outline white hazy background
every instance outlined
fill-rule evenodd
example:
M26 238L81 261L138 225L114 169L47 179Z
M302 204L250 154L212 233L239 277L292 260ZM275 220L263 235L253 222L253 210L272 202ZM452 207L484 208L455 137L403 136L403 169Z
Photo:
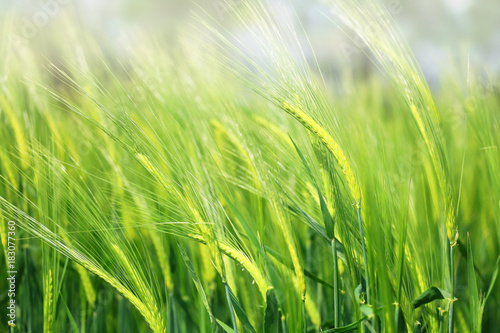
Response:
M459 67L466 67L468 60L477 67L496 72L500 72L500 0L381 0L382 5L388 8L413 51L428 80L433 83L453 64ZM190 29L193 11L199 12L201 8L231 29L230 12L224 11L220 0L151 0L147 1L127 0L0 0L0 20L14 16L14 25L19 36L30 43L42 38L61 17L63 12L75 12L79 20L78 24L93 32L98 40L106 47L119 47L121 42L134 43L134 31L152 31L161 36L167 47L177 39L179 34ZM350 65L356 68L369 66L369 60L336 25L323 14L329 11L320 1L294 0L269 0L270 3L278 3L289 10L283 10L283 15L287 15L299 25L299 21L305 29L321 65L325 72L334 72L338 66ZM232 6L237 6L239 0L231 0Z

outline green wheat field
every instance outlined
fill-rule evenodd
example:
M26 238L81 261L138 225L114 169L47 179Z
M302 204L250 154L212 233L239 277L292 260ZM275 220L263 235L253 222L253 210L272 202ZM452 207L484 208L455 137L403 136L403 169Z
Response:
M68 16L47 28L45 43L15 37L15 21L4 15L0 29L0 280L0 332L133 332L496 332L500 329L500 284L497 280L500 252L500 94L495 75L467 61L453 63L432 90L388 11L369 0L328 0L329 17L339 17L343 25L330 27L354 33L375 70L362 74L345 64L341 72L325 75L301 29L280 19L280 12L263 0L242 0L225 13L234 28L245 32L250 42L241 40L201 7L192 15L193 34L184 34L176 44L166 44L146 31L140 40L122 52L104 47Z

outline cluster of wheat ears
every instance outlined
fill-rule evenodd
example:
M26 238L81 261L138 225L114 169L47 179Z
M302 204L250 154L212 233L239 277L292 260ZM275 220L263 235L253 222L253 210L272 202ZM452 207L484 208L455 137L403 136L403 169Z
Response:
M431 92L408 46L404 43L389 14L370 0L328 0L324 6L333 10L332 18L357 34L381 72L363 76L351 68L326 76L313 56L312 47L294 25L282 17L280 9L263 1L240 1L237 6L228 0L227 16L238 29L230 30L206 13L194 15L191 31L173 49L147 34L120 55L100 48L91 36L75 28L70 15L53 24L56 33L20 44L0 44L0 223L2 275L7 258L7 221L17 222L17 326L9 328L2 316L0 331L25 332L341 332L494 332L500 324L500 288L496 284L500 255L500 94L492 78L459 61L443 75L442 85ZM13 21L6 18L0 36L9 36ZM0 294L1 309L7 307L7 297ZM2 278L0 284L3 291L8 282Z

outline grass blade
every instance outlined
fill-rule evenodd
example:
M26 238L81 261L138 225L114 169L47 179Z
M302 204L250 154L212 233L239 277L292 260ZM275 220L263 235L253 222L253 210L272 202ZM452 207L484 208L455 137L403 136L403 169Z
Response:
M423 305L431 302L435 300L444 299L449 299L451 298L451 294L439 288L432 286L411 302L413 308L416 309Z
M231 301L233 305L235 311L238 317L246 331L254 333L256 332L254 328L251 324L243 308L237 298L232 291L230 287L226 284L228 293Z
M200 298L201 298L207 312L208 312L212 325L214 325L216 321L214 316L211 310L207 297L202 284L199 278L189 257L178 241L176 240L177 244L183 260L188 270L189 275L195 284L195 286L198 291Z

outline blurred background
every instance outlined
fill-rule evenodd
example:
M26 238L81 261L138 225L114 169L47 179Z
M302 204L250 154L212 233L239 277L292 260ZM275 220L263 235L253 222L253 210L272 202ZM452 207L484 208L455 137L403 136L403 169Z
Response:
M43 43L50 34L65 38L58 22L68 17L77 25L94 34L102 49L112 51L121 48L124 43L134 45L140 37L139 31L155 33L166 48L173 47L181 37L196 34L193 24L193 13L212 16L229 29L236 29L231 23L231 6L238 6L238 0L229 0L228 5L222 0L152 0L148 1L120 0L0 0L0 11L3 22L9 16L15 32L1 42L10 40L16 43ZM468 62L487 71L499 72L500 68L500 0L380 0L394 18L414 53L432 87L453 63L455 68L466 69ZM284 18L291 21L300 31L302 26L326 75L331 74L343 66L366 69L371 67L369 59L364 55L365 47L357 42L355 37L343 32L321 1L297 0L270 0L271 4L278 6Z

